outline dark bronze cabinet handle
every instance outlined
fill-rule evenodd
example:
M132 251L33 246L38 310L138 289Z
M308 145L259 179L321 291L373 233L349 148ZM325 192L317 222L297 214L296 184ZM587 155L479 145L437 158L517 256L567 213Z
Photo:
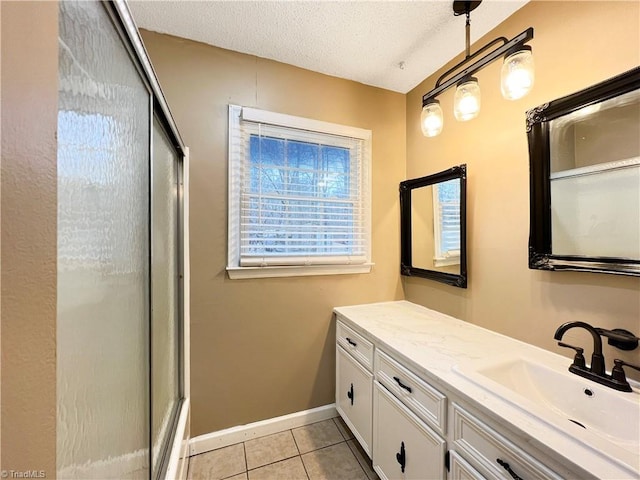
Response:
M347 396L350 400L352 406L354 403L354 393L353 384L350 385L350 389L347 393Z
M357 343L352 340L348 337L346 337L346 341L351 345L354 347L358 346L357 345Z
M406 459L406 455L405 451L404 442L401 442L401 446L400 451L399 453L396 453L396 458L401 467L401 472L404 473L405 471Z
M509 464L498 458L497 460L496 458L496 462L506 470L514 480L524 480L519 476L511 469Z
M402 383L400 379L399 378L394 376L393 379L397 382L400 387L406 390L410 393L412 393L412 388Z

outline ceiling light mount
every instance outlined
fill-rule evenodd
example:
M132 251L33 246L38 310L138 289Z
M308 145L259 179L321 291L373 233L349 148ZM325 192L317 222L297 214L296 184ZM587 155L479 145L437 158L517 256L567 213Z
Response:
M453 6L454 16L464 15L463 14L467 15L474 10L481 4L481 0L475 1L454 1Z
M533 58L531 54L531 47L524 45L533 38L533 28L530 27L510 40L504 37L499 37L488 43L472 54L470 50L470 13L480 5L481 1L453 1L453 8L454 16L466 15L465 35L466 39L465 58L438 78L435 87L423 96L422 102L423 110L437 101L435 97L453 86L459 87L467 79L502 56L504 60L501 76L501 87L502 93L505 98L514 100L526 95L533 85ZM455 105L456 118L460 120L468 120L478 115L480 103L479 98L480 93L478 83L476 79L474 89L477 99L477 109L472 117L459 115L459 104ZM457 96L462 97L457 90Z

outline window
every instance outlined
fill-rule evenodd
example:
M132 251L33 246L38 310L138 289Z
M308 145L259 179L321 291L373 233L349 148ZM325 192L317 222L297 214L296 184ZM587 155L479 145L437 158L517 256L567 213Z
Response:
M364 273L370 271L370 155L371 131L238 106L229 105L229 250L227 269L231 278L240 278L347 273Z
M434 185L433 190L435 252L434 265L437 267L460 264L460 240L461 236L460 227L460 179L453 179Z

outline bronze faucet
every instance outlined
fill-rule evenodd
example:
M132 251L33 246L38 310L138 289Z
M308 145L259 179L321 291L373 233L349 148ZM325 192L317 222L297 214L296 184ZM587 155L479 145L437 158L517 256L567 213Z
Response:
M572 328L584 328L592 335L594 344L593 353L591 359L591 364L589 371L597 375L604 375L605 369L604 358L602 352L602 341L600 335L596 329L587 323L578 321L564 323L556 331L554 337L555 340L561 340L566 331ZM564 343L562 346L575 349L577 348ZM572 366L576 365L575 359ZM587 368L584 365L580 368Z
M570 372L611 388L622 391L631 392L632 388L626 379L622 365L640 370L640 367L615 359L612 374L608 375L605 370L605 361L602 352L602 342L601 335L609 338L609 344L624 350L632 350L637 348L639 338L627 331L619 329L609 330L601 328L595 328L585 322L575 321L562 324L555 332L554 339L559 341L559 346L575 349L576 353L573 362L569 368ZM587 368L583 354L583 348L570 345L560 341L565 333L572 328L582 328L586 330L592 335L594 345L591 360L591 365Z

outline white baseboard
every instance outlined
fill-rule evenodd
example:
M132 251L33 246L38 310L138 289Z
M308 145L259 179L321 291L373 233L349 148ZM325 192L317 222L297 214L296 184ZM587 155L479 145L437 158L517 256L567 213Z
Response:
M323 406L269 419L244 425L237 426L191 438L190 443L190 455L195 455L260 437L307 425L332 418L338 415L334 403Z

